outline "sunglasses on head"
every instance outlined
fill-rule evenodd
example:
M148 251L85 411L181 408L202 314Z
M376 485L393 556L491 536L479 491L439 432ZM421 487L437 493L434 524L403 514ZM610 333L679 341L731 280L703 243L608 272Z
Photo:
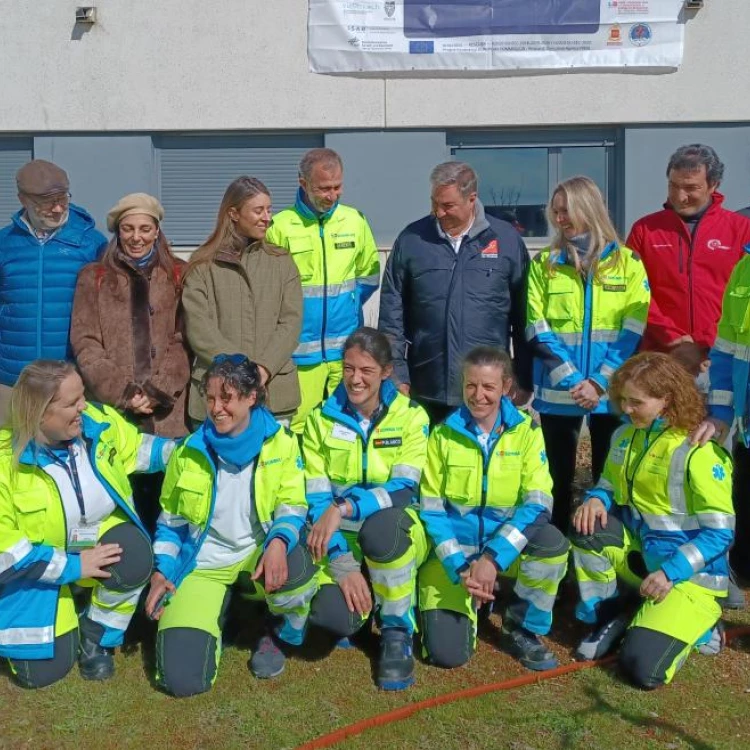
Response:
M234 365L240 365L244 363L249 363L249 359L246 355L238 353L232 354L220 354L213 358L212 364L220 365L227 361Z

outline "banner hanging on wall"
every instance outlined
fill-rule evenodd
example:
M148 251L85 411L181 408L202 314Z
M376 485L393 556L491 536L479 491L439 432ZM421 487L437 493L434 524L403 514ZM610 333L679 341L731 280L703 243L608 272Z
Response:
M443 71L522 71L566 69L675 69L682 63L684 26L680 19L684 0L310 0L308 31L308 51L311 71L321 73Z

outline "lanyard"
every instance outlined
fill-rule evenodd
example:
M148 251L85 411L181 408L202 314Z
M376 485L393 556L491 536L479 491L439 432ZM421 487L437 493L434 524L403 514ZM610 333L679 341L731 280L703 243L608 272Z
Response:
M649 437L651 433L651 428L648 429L645 440L643 451L635 460L633 470L629 476L628 470L633 443L637 432L632 435L626 456L624 469L627 489L627 499L628 505L633 505L633 489L636 476L640 468L641 464L647 453L649 448L653 446L660 437L666 432L666 428L657 434L652 442L649 445Z
M64 469L70 480L74 490L79 508L82 524L87 526L85 501L76 464L74 448L72 443L67 445L68 463L57 456L48 449L46 451L48 455L56 464Z

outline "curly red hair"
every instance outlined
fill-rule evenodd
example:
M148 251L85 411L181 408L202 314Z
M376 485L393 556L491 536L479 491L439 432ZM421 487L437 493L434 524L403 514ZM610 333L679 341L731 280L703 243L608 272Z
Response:
M614 404L619 405L625 383L629 382L635 385L651 397L667 400L663 417L670 427L675 427L691 432L706 418L706 412L704 398L698 390L692 377L678 361L666 354L653 352L645 352L635 356L627 361L616 371L611 380L609 389L610 397Z

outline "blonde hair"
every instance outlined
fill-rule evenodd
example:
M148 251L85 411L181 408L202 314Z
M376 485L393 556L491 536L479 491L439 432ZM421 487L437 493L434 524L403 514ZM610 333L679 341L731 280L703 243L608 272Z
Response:
M547 219L550 226L555 228L555 233L551 243L548 264L549 275L554 275L556 265L562 257L566 257L575 267L577 272L590 272L595 279L599 280L599 272L616 267L621 261L620 245L621 241L612 223L600 190L594 181L585 176L574 176L558 184L554 190L547 207ZM583 261L555 221L553 206L555 197L561 193L566 199L568 214L573 225L584 228L590 235L589 247ZM604 249L613 242L617 244L617 249L601 264L601 257Z
M29 444L39 436L42 419L49 405L56 395L62 382L69 376L77 372L73 364L62 360L36 360L25 366L12 390L10 409L10 427L12 432L13 466L17 468L21 455Z

